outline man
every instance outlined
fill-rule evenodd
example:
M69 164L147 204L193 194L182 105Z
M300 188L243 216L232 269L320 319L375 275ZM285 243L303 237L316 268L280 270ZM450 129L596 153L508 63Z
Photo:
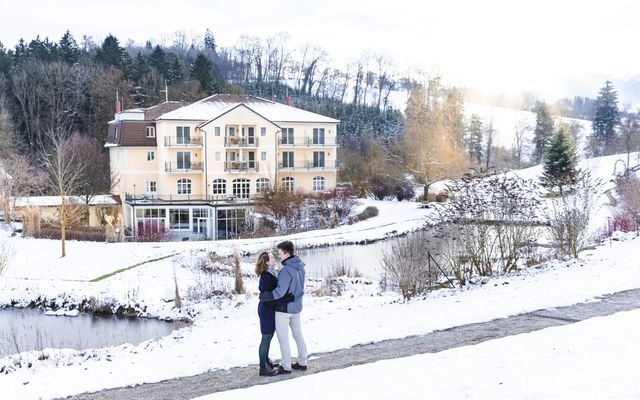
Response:
M292 241L284 241L277 245L278 255L283 267L279 273L277 286L273 291L260 294L260 302L277 300L288 294L293 295L293 301L286 304L286 312L276 310L275 317L276 331L282 354L282 363L277 369L279 374L290 374L292 369L305 371L307 367L307 350L301 329L301 320L302 302L304 294L305 278L304 264L300 258L294 255L294 247ZM298 353L297 363L291 364L291 356L289 344L289 327L296 342Z

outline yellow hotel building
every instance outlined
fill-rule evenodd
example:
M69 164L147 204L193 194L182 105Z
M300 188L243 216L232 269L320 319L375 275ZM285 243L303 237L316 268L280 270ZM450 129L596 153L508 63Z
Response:
M255 198L261 191L276 184L293 191L317 192L335 189L337 172L336 161L337 150L336 133L338 120L258 97L238 95L214 95L189 105L177 102L166 102L150 108L119 111L110 122L106 146L109 147L111 170L118 179L112 193L122 197L124 225L133 236L150 231L170 232L180 239L224 239L236 237L246 224Z

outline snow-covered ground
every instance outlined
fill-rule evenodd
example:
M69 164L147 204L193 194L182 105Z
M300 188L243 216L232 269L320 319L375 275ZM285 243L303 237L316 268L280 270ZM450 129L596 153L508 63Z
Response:
M402 398L457 399L636 399L640 398L640 347L637 342L640 331L640 309L602 317L594 318L574 324L488 341L477 345L456 348L433 354L423 354L304 376L299 378L199 397L198 400L269 398L278 398L284 393L295 393L296 399L332 400L342 398L363 398L368 400Z
M310 352L316 353L340 349L363 343L426 333L459 325L485 321L548 307L569 305L594 299L599 295L640 287L640 260L637 256L640 240L630 233L613 242L582 253L580 260L548 262L513 275L494 279L483 285L437 291L405 303L397 293L381 291L377 283L366 280L352 284L340 297L319 297L312 292L318 283L309 281L303 314L303 325ZM257 279L246 278L247 293L198 303L184 302L189 315L196 316L192 325L158 340L149 340L137 346L129 345L90 350L52 349L22 353L0 359L0 399L53 398L78 393L192 375L215 369L256 364L259 333L257 314ZM194 279L193 274L182 265L203 254L200 250L224 255L233 253L233 245L240 250L254 252L271 247L282 238L257 239L228 242L133 243L111 244L68 242L68 257L60 259L58 241L7 238L17 253L6 273L0 280L0 304L26 304L40 297L55 299L59 305L76 304L91 297L121 304L138 303L151 316L179 318L188 314L171 308L174 289L174 270L182 292ZM312 246L379 239L391 234L414 230L436 220L431 210L418 208L416 203L366 201L360 207L376 204L381 214L364 222L329 230L303 233L291 236L298 246ZM427 356L418 356L396 361L401 371L421 362L439 370L439 360L462 358L461 352L470 351L471 357L504 359L491 343ZM610 179L615 157L589 161L595 175ZM98 282L87 281L119 269L173 254L180 254L182 262L173 257L146 263ZM514 391L522 375L505 373L504 387ZM473 397L475 385L489 369L483 368L478 376L464 383ZM490 378L498 377L509 360L496 360L491 366L498 369ZM547 354L547 362L552 363L556 353L559 364L566 356L559 352ZM565 337L565 327L543 340ZM516 346L519 340L536 340L506 338L508 346ZM272 357L279 357L278 344L273 341ZM334 375L319 374L317 379L338 379ZM344 372L358 382L360 372ZM532 177L539 172L532 170L519 172ZM306 398L323 398L318 390ZM249 274L253 267L246 263L244 270ZM480 394L492 388L480 385ZM621 378L623 386L634 383ZM398 383L394 388L402 393L403 387ZM535 379L546 379L541 372ZM435 373L426 369L425 376Z

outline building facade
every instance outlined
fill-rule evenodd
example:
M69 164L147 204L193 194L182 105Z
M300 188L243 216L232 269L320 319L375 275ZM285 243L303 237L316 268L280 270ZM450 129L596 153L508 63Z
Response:
M236 237L246 226L248 215L261 190L279 185L292 191L317 192L332 190L336 184L337 169L336 156L337 150L336 133L338 120L254 96L215 95L188 105L177 102L166 102L154 107L117 112L114 120L110 122L107 142L112 170L117 179L113 192L122 198L125 225L134 236L153 231L170 232L179 238L224 239Z

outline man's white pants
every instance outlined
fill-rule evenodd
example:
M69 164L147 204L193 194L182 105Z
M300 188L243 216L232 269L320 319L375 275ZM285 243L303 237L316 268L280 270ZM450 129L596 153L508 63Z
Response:
M291 329L292 335L296 343L298 354L297 362L301 365L306 366L307 364L307 351L306 344L302 335L301 326L301 313L293 314L279 312L275 312L276 331L281 351L282 359L281 365L286 370L291 370L291 353L289 343L289 326Z

